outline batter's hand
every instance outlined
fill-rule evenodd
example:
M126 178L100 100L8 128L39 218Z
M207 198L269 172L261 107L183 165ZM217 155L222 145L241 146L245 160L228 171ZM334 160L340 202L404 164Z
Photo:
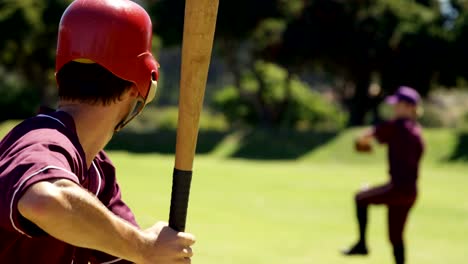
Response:
M167 223L163 222L158 222L157 224L145 231L150 237L150 244L146 251L143 262L137 264L184 264L191 263L191 258L193 254L191 247L195 242L195 238L192 234L180 232L177 232L169 227Z

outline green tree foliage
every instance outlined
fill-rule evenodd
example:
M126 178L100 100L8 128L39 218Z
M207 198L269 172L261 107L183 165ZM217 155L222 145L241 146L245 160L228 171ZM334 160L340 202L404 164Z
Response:
M352 1L309 0L302 14L290 22L284 35L280 60L289 65L319 65L325 67L336 75L341 76L355 87L353 96L346 101L351 113L350 124L363 124L366 113L377 105L378 101L369 96L368 89L373 76L378 75L385 93L390 93L400 85L412 85L425 95L436 75L451 70L444 68L448 52L450 52L450 33L448 28L444 27L444 19L441 15L438 3L434 1L402 1L398 0Z
M278 125L279 120L278 116L283 115L287 108L283 107L273 110L267 101L269 95L266 88L268 80L259 72L259 68L255 66L257 61L265 57L273 58L278 46L281 42L282 35L286 27L285 15L292 17L299 11L301 1L281 1L279 5L277 1L265 0L240 0L236 1L220 1L216 35L216 43L215 50L224 60L228 71L232 74L234 81L233 87L238 88L239 101L249 101L255 112L251 114L257 117L251 119L265 126L271 126ZM182 35L184 0L159 0L150 8L155 17L155 29L161 36L165 45L180 44ZM246 93L240 90L244 87L244 75L250 75L252 80L260 85L257 93ZM235 112L226 113L231 116ZM285 89L280 84L279 89Z
M254 72L244 72L241 81L241 87L228 86L216 93L214 101L214 106L226 114L226 116L231 123L255 125L260 124L268 127L275 126L302 129L321 129L334 130L342 128L345 122L345 116L339 107L328 101L320 94L314 91L306 84L288 73L288 71L275 64L259 61L255 63Z
M457 85L463 79L468 79L468 71L466 65L468 58L468 2L461 0L453 0L455 12L458 14L457 18L453 22L450 33L448 35L450 52L446 52L446 57L443 61L443 65L447 70L440 73L440 79L442 79L444 84L451 86ZM464 80L462 84L465 84Z
M463 0L451 0L453 7L452 15L441 9L440 0L239 0L235 1L221 0L216 36L215 52L225 62L226 70L232 74L232 87L236 88L239 100L251 103L260 124L278 125L294 106L290 102L272 112L268 103L269 93L243 93L246 76L259 87L259 91L266 91L275 86L270 84L271 79L258 64L280 65L288 78L296 82L301 72L319 68L345 81L347 87L355 87L349 97L343 97L343 103L350 112L350 125L356 125L364 123L366 114L375 109L380 99L369 96L368 85L377 77L385 93L390 93L400 85L411 85L426 95L433 83L453 86L468 78L468 72L465 67L468 55L468 3ZM55 85L53 75L57 28L62 13L71 0L2 0L0 5L0 88L4 99L9 101L21 98L20 94L39 94L42 101L47 103ZM147 0L138 2L145 4L153 19L154 30L161 40L154 43L165 46L181 44L184 13L184 0ZM279 94L287 94L289 85L279 83L275 89L283 89ZM31 109L38 103L29 103ZM7 105L20 105L16 102Z
M411 85L426 95L433 82L452 85L459 76L465 76L460 63L455 70L451 61L462 61L464 57L459 57L454 51L464 52L460 44L456 45L458 39L466 38L464 22L466 3L460 0L454 3L456 8L461 14L454 23L454 27L447 26L447 17L442 14L438 0L352 0L348 1L334 0L241 0L237 1L221 1L217 31L217 51L224 59L228 69L234 77L233 87L240 87L244 72L256 72L255 63L260 60L281 64L292 74L318 67L345 81L348 87L354 87L350 97L345 97L343 102L351 112L349 125L363 125L367 112L375 110L381 98L369 95L369 87L376 75L386 95L401 85ZM162 13L158 16L163 36L170 36L174 29L181 30L183 21L183 0L161 0L155 3L155 9ZM269 122L275 118L264 115L264 122ZM257 82L262 83L261 75L256 74ZM243 99L251 102L257 98L253 97ZM239 92L239 96L247 96ZM265 108L263 112L270 112Z
M24 81L15 74L3 71L4 72L0 72L0 121L11 119L20 119L28 117L32 114L33 111L37 110L39 103L39 92L38 90L28 86Z
M276 17L280 16L276 1L266 0L257 0L253 1L247 0L240 0L236 1L220 1L219 8L216 34L218 38L229 39L235 41L240 41L249 37L259 22L268 17ZM182 39L182 33L184 18L184 10L185 0L159 0L149 5L149 9L152 15L156 33L162 37L166 45L180 44Z
M50 103L51 94L54 90L53 86L54 80L53 71L56 40L58 25L62 12L70 1L60 0L49 1L43 0L24 0L20 1L10 0L5 0L0 3L0 33L2 37L0 43L0 68L4 77L0 81L2 101L6 101L1 104L2 112L6 111L12 113L8 116L18 118L30 115L35 111L40 101L44 103Z

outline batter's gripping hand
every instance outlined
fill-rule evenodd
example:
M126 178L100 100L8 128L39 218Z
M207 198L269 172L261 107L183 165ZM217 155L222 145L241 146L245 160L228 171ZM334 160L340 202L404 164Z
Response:
M371 153L372 151L372 145L368 142L366 142L362 140L357 139L355 140L355 144L354 146L356 151L360 153Z
M176 231L170 228L167 223L160 222L145 231L148 236L148 242L143 251L143 260L136 264L190 264L193 255L191 246L195 243L195 237L191 234Z

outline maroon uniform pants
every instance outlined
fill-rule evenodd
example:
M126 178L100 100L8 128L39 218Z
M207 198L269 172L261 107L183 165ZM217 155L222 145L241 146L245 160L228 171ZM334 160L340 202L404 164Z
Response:
M403 234L408 215L410 210L414 204L416 199L416 191L409 191L402 188L398 188L390 183L384 185L365 190L358 193L355 198L358 206L365 207L372 204L381 205L387 205L388 209L388 233L390 242L394 245L403 245Z

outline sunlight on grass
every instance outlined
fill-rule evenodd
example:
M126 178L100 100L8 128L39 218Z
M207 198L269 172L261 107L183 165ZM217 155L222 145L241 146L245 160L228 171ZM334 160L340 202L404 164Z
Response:
M258 264L314 264L379 264L392 263L391 252L387 237L386 209L382 207L373 207L370 212L369 241L371 245L371 257L345 259L338 254L340 248L350 245L356 237L356 228L352 198L354 194L364 183L377 184L386 181L386 160L384 148L375 147L374 155L358 155L353 152L352 143L359 128L338 134L329 141L295 160L255 160L226 158L240 147L242 136L235 134L228 136L208 155L200 155L196 158L187 228L197 236L194 263L213 264L253 263ZM409 263L440 264L467 264L468 207L466 190L468 165L462 162L447 162L457 143L457 136L452 130L426 130L425 136L428 147L424 161L420 180L421 194L410 218L407 235ZM122 151L111 151L111 156L117 169L124 198L134 211L141 226L148 227L159 220L168 220L173 161L173 155L139 154ZM4 134L17 123L13 121L0 125L0 136Z
M197 158L188 219L188 229L198 237L195 262L207 264L216 263L257 263L261 264L284 263L300 264L319 263L325 264L366 263L391 263L391 251L388 243L386 227L386 210L381 207L371 208L369 238L372 253L369 258L345 259L338 254L339 249L350 244L356 237L352 197L355 191L365 182L376 184L386 180L384 162L378 162L362 164L354 163L345 164L310 161L277 161L267 162L219 159L204 156ZM468 167L450 168L426 164L421 179L421 196L410 218L407 236L409 263L437 264L441 263L464 264L468 258L466 247L466 235L468 231L468 204L460 201L466 200L465 187L468 183L464 172ZM146 227L158 220L167 220L170 196L171 176L173 161L171 156L129 154L122 152L111 153L120 173L120 179L125 198L134 210L141 225Z

